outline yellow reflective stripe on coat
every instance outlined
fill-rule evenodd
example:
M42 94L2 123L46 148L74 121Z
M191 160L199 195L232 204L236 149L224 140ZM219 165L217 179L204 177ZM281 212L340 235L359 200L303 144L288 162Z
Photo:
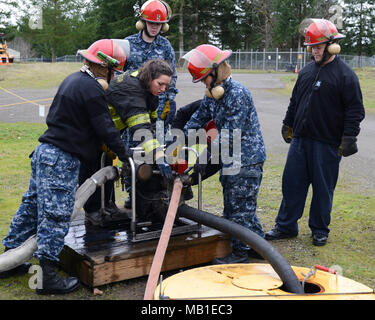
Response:
M153 151L154 150L159 147L160 147L160 144L157 139L153 139L146 141L142 146L146 154Z
M157 109L154 111L150 111L150 115L151 119L157 119Z
M137 77L139 73L138 69L137 71L135 71L132 73L131 74L132 77Z
M117 129L120 131L126 128L126 126L122 120L120 116L117 112L117 111L112 105L108 104L109 111L112 119L115 125L116 129Z
M127 119L125 123L127 127L131 128L137 125L148 123L151 123L150 116L149 114L145 113L143 114L139 114L132 116Z

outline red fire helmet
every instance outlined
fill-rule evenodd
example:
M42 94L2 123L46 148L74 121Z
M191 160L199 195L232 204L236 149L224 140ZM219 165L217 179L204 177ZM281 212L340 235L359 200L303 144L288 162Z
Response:
M338 40L346 37L344 35L339 33L335 25L331 21L323 19L307 19L302 23L305 25L309 24L306 30L305 35L305 41L304 46L312 46L324 43L331 42L334 40Z
M186 54L183 57L187 64L187 68L192 76L193 78L193 82L196 83L202 80L208 76L212 71L215 68L231 56L232 52L231 50L222 50L212 45L204 44L197 47Z
M172 11L170 7L166 2L158 0L149 0L142 5L139 15L139 18L142 20L154 23L167 23L172 15Z
M87 49L83 50L79 50L77 53L84 57L88 61L106 66L106 63L98 57L98 52L100 51L108 56L108 57L116 59L119 63L118 67L113 68L118 71L122 71L130 51L130 46L128 40L112 39L102 39L95 42Z

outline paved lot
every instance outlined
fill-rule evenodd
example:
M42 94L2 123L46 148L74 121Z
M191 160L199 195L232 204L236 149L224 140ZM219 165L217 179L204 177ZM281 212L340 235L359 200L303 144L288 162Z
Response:
M42 90L24 89L8 90L4 91L0 89L0 121L9 122L16 122L23 121L41 123L45 121L45 118L39 116L39 105L45 106L47 111L58 88L56 88ZM250 75L244 74L235 74L234 78L246 84L250 89L256 93L262 89L277 88L283 87L279 79L283 75L259 74L254 74ZM178 106L182 106L202 97L204 90L203 84L196 84L192 83L190 75L183 73L179 75L178 83L178 87L180 91L176 99Z

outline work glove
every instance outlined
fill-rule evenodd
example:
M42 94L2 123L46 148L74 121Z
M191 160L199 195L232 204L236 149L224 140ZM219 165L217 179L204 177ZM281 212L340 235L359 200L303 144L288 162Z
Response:
M352 155L358 152L358 149L356 141L357 141L357 138L353 136L343 136L342 139L341 144L339 148L339 155L345 157L351 156Z
M173 176L171 167L170 166L166 161L165 158L164 158L161 163L158 163L159 170L161 175L167 179L169 180L173 180Z
M173 100L169 99L167 99L164 105L161 101L160 103L157 111L158 117L160 120L164 121L165 126L167 126L172 123L173 120L176 112L176 102Z
M102 151L106 153L108 157L114 159L112 160L116 159L117 155L105 144L103 144L101 148Z
M293 130L292 128L287 126L283 124L282 126L281 133L283 138L286 143L290 143L292 140L293 134Z
M118 157L120 161L124 163L128 163L129 162L129 158L130 156L127 150L125 148L125 152L121 153L121 155L118 155L114 152L105 144L103 144L101 148L102 151L105 152L108 157L113 159L114 160Z

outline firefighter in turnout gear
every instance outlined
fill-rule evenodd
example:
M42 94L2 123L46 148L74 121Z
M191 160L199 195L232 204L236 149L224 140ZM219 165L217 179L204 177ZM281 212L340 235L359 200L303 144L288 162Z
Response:
M158 101L158 96L165 91L171 80L173 74L173 70L168 63L162 60L157 59L148 61L139 71L133 72L127 72L120 76L114 81L112 81L106 93L106 97L115 123L118 129L126 132L122 137L126 137L125 145L129 153L133 153L131 149L140 145L147 156L152 154L154 162L158 167L162 176L168 179L172 179L172 171L166 160L162 145L158 141L155 130L155 117L152 115L157 111ZM150 139L145 138L143 142L133 139L138 130L144 130L150 134ZM129 183L126 188L129 192Z

